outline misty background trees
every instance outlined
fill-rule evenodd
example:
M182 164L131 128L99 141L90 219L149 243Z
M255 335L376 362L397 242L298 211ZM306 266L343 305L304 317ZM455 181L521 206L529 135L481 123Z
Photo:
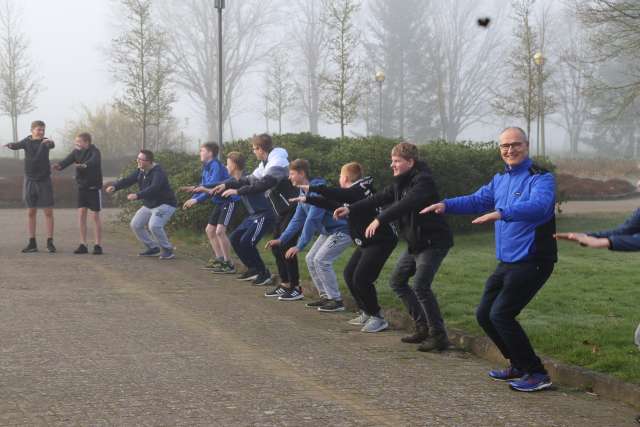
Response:
M492 139L506 125L519 125L529 132L534 155L640 157L640 3L629 0L483 0L475 2L464 0L227 0L223 15L224 75L222 116L225 142L265 130L346 136L380 135L422 143L437 140L451 142ZM61 133L66 140L76 128L102 133L101 142L115 145L105 152L121 153L140 148L194 150L199 141L216 140L218 124L218 14L213 0L113 0L108 3L115 22L112 38L104 40L104 65L113 75L113 96L91 105L79 105ZM10 139L18 139L17 118L33 110L48 80L38 73L37 53L29 51L31 32L24 30L19 2L0 0L0 110L9 117L14 129ZM478 25L478 18L491 18L488 26ZM110 126L117 137L108 136Z

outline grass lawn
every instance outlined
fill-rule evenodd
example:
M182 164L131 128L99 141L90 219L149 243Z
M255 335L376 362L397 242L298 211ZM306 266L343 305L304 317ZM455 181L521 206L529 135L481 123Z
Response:
M538 353L569 363L612 375L629 382L640 384L640 353L633 342L633 333L640 320L640 276L636 268L640 253L626 253L587 249L562 241L559 245L559 261L551 278L532 302L519 316ZM455 245L445 260L434 282L445 320L449 326L459 328L478 335L483 334L475 320L474 311L483 289L484 282L496 265L492 232L455 235ZM590 231L609 228L623 221L626 216L617 214L600 214L598 215L562 216L558 218L558 231ZM381 304L385 308L402 309L402 305L388 286L388 276L404 246L399 245L384 269L377 287ZM198 253L207 254L203 236L185 232L173 233L179 242L199 246ZM352 250L348 250L337 262L336 269L342 282L341 273ZM264 258L272 270L276 271L271 254L265 252ZM301 264L302 280L308 280L306 268Z

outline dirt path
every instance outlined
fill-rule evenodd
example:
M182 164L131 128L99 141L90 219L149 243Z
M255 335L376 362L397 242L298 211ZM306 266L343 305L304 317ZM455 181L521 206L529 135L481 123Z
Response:
M305 308L303 303L265 300L262 289L204 272L189 258L166 262L134 256L138 248L129 237L109 231L105 244L106 256L75 256L70 253L76 243L73 211L57 211L57 242L60 253L18 254L24 242L23 211L0 210L3 237L0 246L0 373L0 425L236 425L291 426L314 425L351 426L355 425L558 426L634 425L634 412L624 405L599 400L585 394L562 389L529 395L512 392L503 384L487 380L488 364L464 353L422 354L399 342L399 332L365 335L346 323L351 314L325 314Z

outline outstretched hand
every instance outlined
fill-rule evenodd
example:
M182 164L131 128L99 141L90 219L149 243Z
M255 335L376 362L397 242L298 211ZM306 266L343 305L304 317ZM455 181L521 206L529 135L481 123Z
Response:
M446 207L444 203L440 202L426 207L419 212L421 214L425 214L429 213L434 212L437 214L444 214L445 212Z
M288 199L289 202L292 203L305 203L306 201L306 196L300 196L296 197Z
M216 186L210 191L214 194L218 194L221 193L226 189L226 185L224 184L220 184Z
M584 233L568 232L570 233L558 233L553 236L558 240L563 240L572 241L577 243L584 247L599 248L609 248L611 243L608 238L601 238L590 236Z
M114 193L116 191L115 187L111 185L112 186L107 186L105 189L106 192L109 193Z
M230 197L238 194L238 190L236 189L227 189L222 193L222 197L227 198L225 197Z
M300 250L296 247L294 246L290 248L289 248L285 254L285 258L288 259L290 259L294 257L298 254Z
M489 223L497 221L501 219L501 215L499 211L495 211L488 214L483 215L477 218L472 221L472 224L477 224L475 225Z
M365 231L365 238L369 238L373 237L380 225L380 221L378 219L374 219L368 226Z
M344 218L348 216L350 211L348 207L343 206L336 209L333 214L333 218L337 220L338 219Z
M265 248L266 249L272 248L281 244L281 241L278 239L273 239L275 240L270 240L266 243Z

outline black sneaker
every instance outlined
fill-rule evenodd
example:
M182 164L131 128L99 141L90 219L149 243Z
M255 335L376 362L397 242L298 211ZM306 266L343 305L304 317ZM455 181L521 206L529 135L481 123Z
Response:
M154 257L159 255L161 251L159 247L154 247L156 248L149 248L145 251L138 254L139 256L146 257Z
M342 300L329 300L323 305L318 307L318 311L327 312L333 312L344 311L345 309Z
M267 297L278 297L282 295L287 292L287 290L280 285L269 291L265 292L264 296Z
M92 254L95 255L101 255L103 254L103 250L101 246L99 245L94 245L93 251Z
M437 333L430 336L426 339L418 346L417 350L423 352L439 351L443 351L448 348L450 343L446 334L444 333Z
M57 250L53 243L53 239L49 238L48 240L47 238L47 249L49 253L56 253L57 251Z
M263 273L258 275L252 284L255 286L266 286L272 284L272 279L271 274L268 270Z
M306 307L313 308L317 308L326 304L330 300L324 297L322 297L319 299L305 304Z
M250 269L245 272L241 274L237 277L238 280L245 281L250 281L254 280L258 277L258 273L255 269Z
M84 244L80 244L77 249L72 253L77 254L88 254L88 249L86 245Z
M236 269L234 265L229 261L223 261L217 266L210 270L214 273L223 274L232 274L236 273Z
M292 301L299 300L304 298L304 296L300 288L292 288L294 289L286 290L283 294L278 297L278 300L283 301Z
M36 241L30 241L26 247L21 250L22 253L33 253L38 252L37 246L35 242Z
M416 325L416 329L414 334L408 335L401 338L401 341L405 343L420 343L426 340L430 335L428 327L425 325Z

